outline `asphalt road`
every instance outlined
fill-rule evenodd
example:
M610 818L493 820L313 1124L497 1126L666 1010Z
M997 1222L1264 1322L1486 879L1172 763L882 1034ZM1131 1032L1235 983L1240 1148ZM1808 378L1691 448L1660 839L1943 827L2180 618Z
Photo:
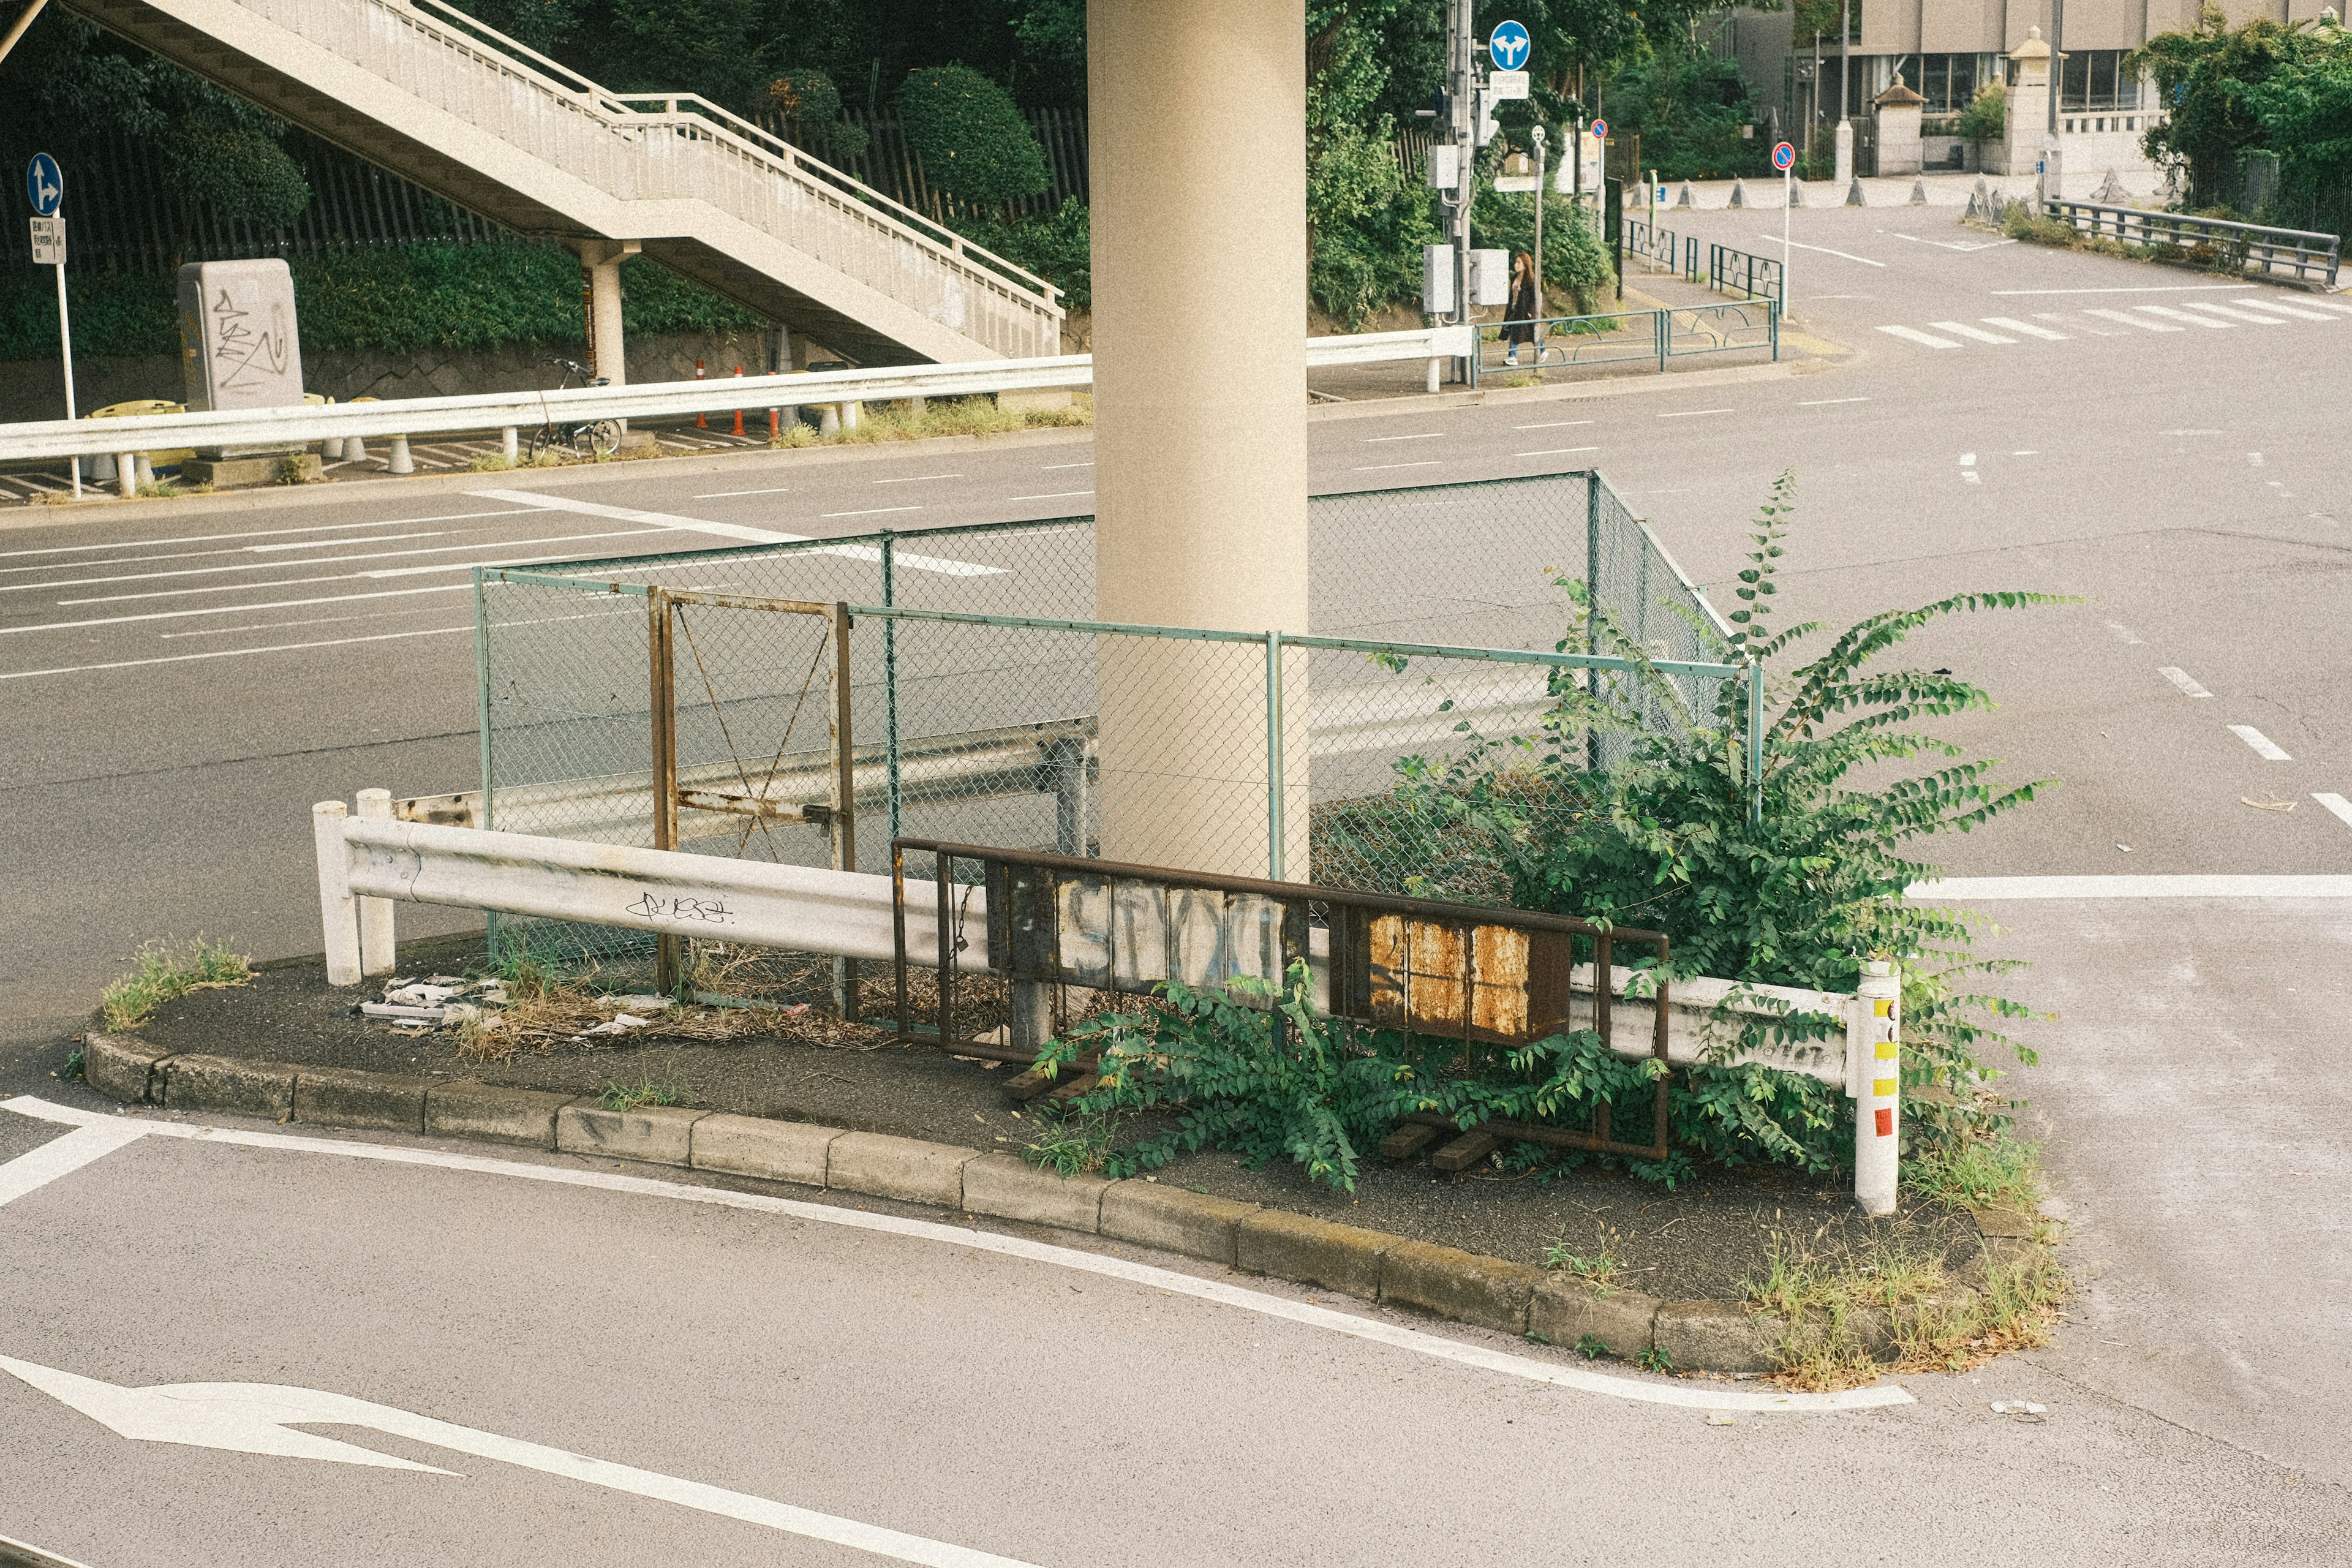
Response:
M2332 1562L2346 1520L2343 1246L2352 1157L2344 1131L2345 906L2256 902L1988 905L2036 967L2010 989L2064 1016L2035 1031L2044 1065L2019 1075L2069 1215L2084 1300L2057 1348L1965 1380L1906 1379L1921 1403L1894 1413L1747 1418L1723 1430L1633 1401L1528 1385L1190 1301L1140 1308L1041 1263L944 1261L934 1244L447 1173L361 1168L320 1156L142 1142L0 1209L11 1358L122 1383L264 1381L320 1388L1030 1561L1388 1561L1402 1547L1577 1542L1574 1553L1937 1563L2006 1547L2030 1561ZM1365 488L1600 466L1721 603L1771 477L1799 472L1785 614L1833 621L1970 588L2035 588L2081 605L1955 619L1919 638L1916 657L1979 679L2000 706L1948 731L2059 787L2029 811L1943 848L1964 873L2352 872L2352 830L2314 795L2352 795L2345 429L2352 319L2292 292L2002 244L1934 210L1799 212L1796 321L1848 352L1806 372L1681 374L1473 404L1349 405L1313 426L1318 488ZM999 443L684 459L579 473L477 476L14 518L0 537L0 836L12 895L0 917L0 1087L53 1092L54 1044L140 942L210 931L267 956L317 948L304 808L371 782L417 794L476 782L468 564L709 544L712 533L563 510L565 501L803 535L1082 511L1089 441L1058 432ZM268 1544L237 1560L322 1561L357 1531L378 1559L549 1555L535 1528L583 1563L672 1542L814 1563L833 1552L469 1461L466 1481L125 1443L0 1377L0 1473L41 1480L24 1516L90 1561L226 1561L242 1528ZM1690 232L1763 250L1778 214L1689 216ZM1988 1400L2046 1402L2046 1425L1999 1420ZM0 1159L38 1135L0 1116Z

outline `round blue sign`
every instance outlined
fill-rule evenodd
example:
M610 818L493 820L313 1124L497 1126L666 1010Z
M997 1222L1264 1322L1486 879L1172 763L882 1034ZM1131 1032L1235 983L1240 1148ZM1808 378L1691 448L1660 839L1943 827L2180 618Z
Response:
M1606 141L1609 134L1609 126L1605 119L1596 118L1591 122L1590 134L1596 141Z
M1506 20L1496 26L1490 36L1489 46L1490 56L1497 68L1515 71L1524 68L1531 51L1530 37L1525 26L1516 20Z
M1795 151L1790 143L1782 141L1775 146L1772 152L1772 162L1775 168L1785 172L1792 167L1796 158Z
M62 199L63 179L62 173L57 162L47 153L36 153L27 165L26 183L27 193L36 215L45 218L56 216Z

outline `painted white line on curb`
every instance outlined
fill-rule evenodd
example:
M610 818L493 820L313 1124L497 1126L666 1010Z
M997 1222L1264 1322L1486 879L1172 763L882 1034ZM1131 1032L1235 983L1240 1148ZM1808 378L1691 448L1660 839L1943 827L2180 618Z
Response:
M2315 792L2312 798L2327 811L2347 824L2352 826L2352 801L2348 801L2345 795L2335 792L2320 793Z
M2213 695L2182 669L2175 667L2161 667L2158 671L2185 695L2193 699L2209 699Z
M5 1205L110 1153L144 1134L142 1127L116 1122L95 1122L78 1126L72 1131L0 1166L0 1205Z
M1458 1364L1591 1394L1684 1408L1811 1414L1915 1404L1908 1392L1895 1384L1830 1394L1747 1392L1622 1377L1546 1362L1130 1260L998 1234L852 1209L651 1179L382 1144L366 1144L195 1124L141 1121L131 1124L146 1135L183 1138L244 1147L324 1154L536 1181L765 1213L971 1248L1086 1272L1322 1329ZM25 1096L0 1100L0 1108L30 1117L82 1127L120 1128L124 1121Z
M2229 730L2265 760L2274 762L2289 762L2293 760L2291 756L2254 727L2242 724L2228 725Z
M2008 900L2213 898L2265 899L2352 899L2352 875L2076 875L1957 878L1912 884L1906 891L1906 898L1919 900L2000 901Z

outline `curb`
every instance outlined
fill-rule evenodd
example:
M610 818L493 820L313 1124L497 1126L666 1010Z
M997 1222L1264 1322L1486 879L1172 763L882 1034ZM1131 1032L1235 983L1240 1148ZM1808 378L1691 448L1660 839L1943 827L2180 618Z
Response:
M1571 1349L1596 1339L1608 1353L1631 1361L1656 1349L1678 1370L1744 1374L1773 1371L1785 1324L1731 1301L1665 1301L1625 1290L1605 1292L1530 1266L1139 1179L1055 1175L1012 1154L746 1115L660 1107L606 1111L594 1098L162 1050L130 1037L91 1032L84 1037L84 1081L121 1102L508 1143L883 1197L1105 1237Z

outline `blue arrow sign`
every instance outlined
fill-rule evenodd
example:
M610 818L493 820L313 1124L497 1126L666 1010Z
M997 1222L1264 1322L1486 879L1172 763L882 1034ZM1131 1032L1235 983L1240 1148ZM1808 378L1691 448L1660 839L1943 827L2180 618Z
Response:
M1489 44L1490 55L1498 69L1517 70L1525 65L1532 49L1530 37L1525 26L1516 20L1506 20L1497 25L1491 35Z
M26 168L26 188L36 216L47 217L56 216L62 199L63 181L62 172L54 158L44 152L34 155Z

